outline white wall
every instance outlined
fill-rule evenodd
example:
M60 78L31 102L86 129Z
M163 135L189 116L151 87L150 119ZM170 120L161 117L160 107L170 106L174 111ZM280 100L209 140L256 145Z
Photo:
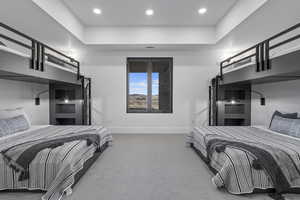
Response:
M221 39L225 36L248 17L264 4L269 0L242 0L244 1L239 1L231 8L230 12L227 13L217 25L216 28L216 35L217 41Z
M34 98L37 93L48 89L48 85L44 85L22 82L8 80L4 80L0 79L0 91L1 95L0 100L0 109L23 107L28 115L33 125L42 125L49 124L49 97L48 93L41 96L41 103L39 107L34 104Z
M177 44L186 45L215 44L216 40L214 27L150 27L144 26L146 27L98 27L86 28L84 40L85 44L102 45L122 45L126 44L135 45L179 45Z
M252 107L252 125L269 125L273 112L276 110L283 112L300 112L300 106L299 102L300 98L300 80L291 81L272 83L256 85L253 85L252 89L260 92L265 95L266 99L266 106L261 106L259 97L256 95L252 95L253 100L251 105Z
M187 133L190 128L194 114L207 107L208 91L208 87L209 79L216 74L214 53L202 51L197 53L193 52L157 52L153 51L145 52L130 52L126 51L122 52L113 52L99 52L89 58L90 63L83 68L86 74L92 77L93 116L93 123L96 124L102 123L109 128L115 133ZM170 114L126 114L126 57L174 57L173 79L173 109L174 113ZM203 113L197 121L202 124L207 118L207 113Z
M31 0L35 3L42 9L53 17L57 22L62 24L68 31L72 32L74 36L75 36L79 39L83 39L83 34L84 28L83 26L74 15L65 5L62 1L58 0L53 0L49 1L45 0Z
M231 56L236 53L258 43L296 24L300 21L300 0L291 0L287 1L277 0L269 0L242 23L240 24L225 37L217 43L217 48L225 54L222 58Z

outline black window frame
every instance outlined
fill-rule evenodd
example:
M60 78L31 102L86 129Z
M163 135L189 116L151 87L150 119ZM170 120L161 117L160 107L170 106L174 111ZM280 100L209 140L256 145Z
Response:
M131 113L136 114L173 114L173 57L127 57L126 66L126 113L129 114ZM151 62L152 60L157 61L162 60L166 60L169 62L170 66L170 109L168 112L164 112L158 111L153 112L152 109L148 110L142 111L133 110L129 109L129 84L129 72L130 74L129 66L130 68L129 63L131 61L140 61L147 62L145 61ZM152 79L152 77L148 75L148 82L149 84L149 79ZM150 98L147 94L147 99L149 99L153 96L151 94ZM148 84L148 88L151 87L153 86L151 85L150 87Z

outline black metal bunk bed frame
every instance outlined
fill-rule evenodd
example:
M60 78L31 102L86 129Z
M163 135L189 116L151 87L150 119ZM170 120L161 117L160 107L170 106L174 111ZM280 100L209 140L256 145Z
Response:
M77 74L77 83L81 84L82 94L82 98L85 104L83 107L83 113L84 117L82 119L83 124L91 125L92 121L91 116L91 86L92 82L90 78L80 75L80 62L69 56L68 56L61 52L33 38L15 29L1 22L0 23L0 28L2 28L21 37L22 38L28 40L28 43L31 43L31 45L26 44L26 43L0 33L0 37L8 41L30 50L31 52L31 56L30 61L29 68L41 72L45 72L45 57L52 57L57 61L72 67L76 70ZM54 53L64 58L64 60L56 56L46 52L46 50ZM49 60L47 61L56 64L56 63ZM5 75L0 77L3 78L8 76ZM9 79L12 77L10 76L7 78ZM84 92L87 91L87 93Z
M297 69L297 71L300 71L300 67L298 65L294 65L289 72L283 76L276 76L276 72L281 73L285 71L281 66L285 62L290 59L294 57L299 57L300 51L291 56L285 55L283 59L279 58L271 59L270 56L270 51L284 45L292 42L300 38L300 34L295 35L281 41L275 44L271 45L270 43L276 39L280 38L281 36L285 36L293 31L300 28L300 23L295 25L267 39L220 62L220 73L215 77L211 80L211 84L209 87L209 126L218 126L218 111L219 91L221 86L230 86L230 84L244 84L261 83L300 79L300 74L291 73L291 71ZM226 74L233 75L228 77L224 75L224 69L228 68L235 65L252 58L255 58L255 64L245 67L250 68L247 72L246 70L243 75L246 73L252 73L253 67L255 67L255 73L262 73L265 75L257 76L253 75L253 76L246 77L250 79L244 81L235 78L241 74L233 73L239 70L239 69L231 71ZM274 63L273 64L272 60L276 60L276 70L270 72ZM257 80L253 81L253 83L251 79L255 77ZM295 60L293 60L294 63L299 63ZM270 75L270 79L268 79L268 75Z
M300 34L297 35L278 43L270 46L270 42L297 29L300 28L300 23L297 24L271 37L247 49L235 55L224 60L220 63L220 73L219 77L222 81L223 77L223 70L233 65L254 57L255 57L256 63L256 72L264 71L267 70L271 70L270 53L271 50L291 42L296 40L300 38ZM255 53L253 53L249 55L232 62L230 61L233 59L244 55L255 49Z
M30 68L34 70L37 70L43 72L45 68L45 56L49 56L53 57L60 62L61 62L76 69L77 71L77 77L78 81L81 77L80 76L80 62L49 46L25 34L5 24L0 22L0 27L1 27L31 42L31 45L30 45L7 36L0 33L0 37L30 50L31 50L31 59ZM48 50L57 54L63 57L69 61L64 60L53 55L46 53L45 50Z
M26 39L31 42L31 46L20 41L14 39L10 37L4 35L0 33L0 37L14 43L31 50L31 56L30 69L39 71L44 72L45 68L45 56L50 56L55 57L58 61L73 67L77 70L77 80L81 82L82 95L82 99L84 99L85 105L83 108L83 113L87 113L88 117L83 117L83 124L92 125L91 108L91 88L92 82L91 78L85 77L80 74L80 62L58 51L51 47L28 36L22 33L11 27L0 22L0 27L1 27ZM108 141L102 147L95 152L94 156L89 159L85 162L83 167L75 176L75 182L72 186L72 189L78 183L81 178L87 171L97 159L105 150L109 145ZM0 192L45 192L40 190L33 190L29 191L25 189L21 189L13 190L7 189L9 190L1 190ZM47 49L69 60L70 62L64 60L52 55L45 53L46 48ZM87 91L87 93L84 92Z
M92 124L92 113L91 108L92 100L91 102L92 97L91 95L92 79L90 78L84 77L80 80L82 80L82 99L84 99L85 106L84 104L83 108L83 112L85 116L86 115L82 120L83 120L83 124L93 125ZM87 82L87 84L84 83Z

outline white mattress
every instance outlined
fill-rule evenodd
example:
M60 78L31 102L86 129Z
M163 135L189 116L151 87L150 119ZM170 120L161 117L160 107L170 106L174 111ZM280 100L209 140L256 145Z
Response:
M282 49L276 48L270 51L270 56L271 60L273 58L279 57L286 54L292 53L292 52L300 50L300 44L298 44L296 45L291 47L285 48L280 48ZM223 72L224 74L230 72L243 68L256 64L255 58L251 58L251 62L236 67L233 65L227 68L225 68Z
M30 59L31 57L31 55L21 52L5 46L1 45L0 46L0 51L3 51L11 53L22 57ZM77 70L74 70L70 68L61 66L57 64L51 62L45 61L45 64L48 66L54 67L59 69L73 73L77 73Z

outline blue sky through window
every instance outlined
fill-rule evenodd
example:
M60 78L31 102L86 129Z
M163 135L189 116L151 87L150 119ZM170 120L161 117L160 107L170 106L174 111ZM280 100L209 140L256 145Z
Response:
M147 73L129 73L129 94L140 94L147 95ZM155 72L156 73L152 73L152 95L158 95L159 85L159 73Z
M158 95L159 91L159 73L155 72L153 73L152 74L152 95Z

